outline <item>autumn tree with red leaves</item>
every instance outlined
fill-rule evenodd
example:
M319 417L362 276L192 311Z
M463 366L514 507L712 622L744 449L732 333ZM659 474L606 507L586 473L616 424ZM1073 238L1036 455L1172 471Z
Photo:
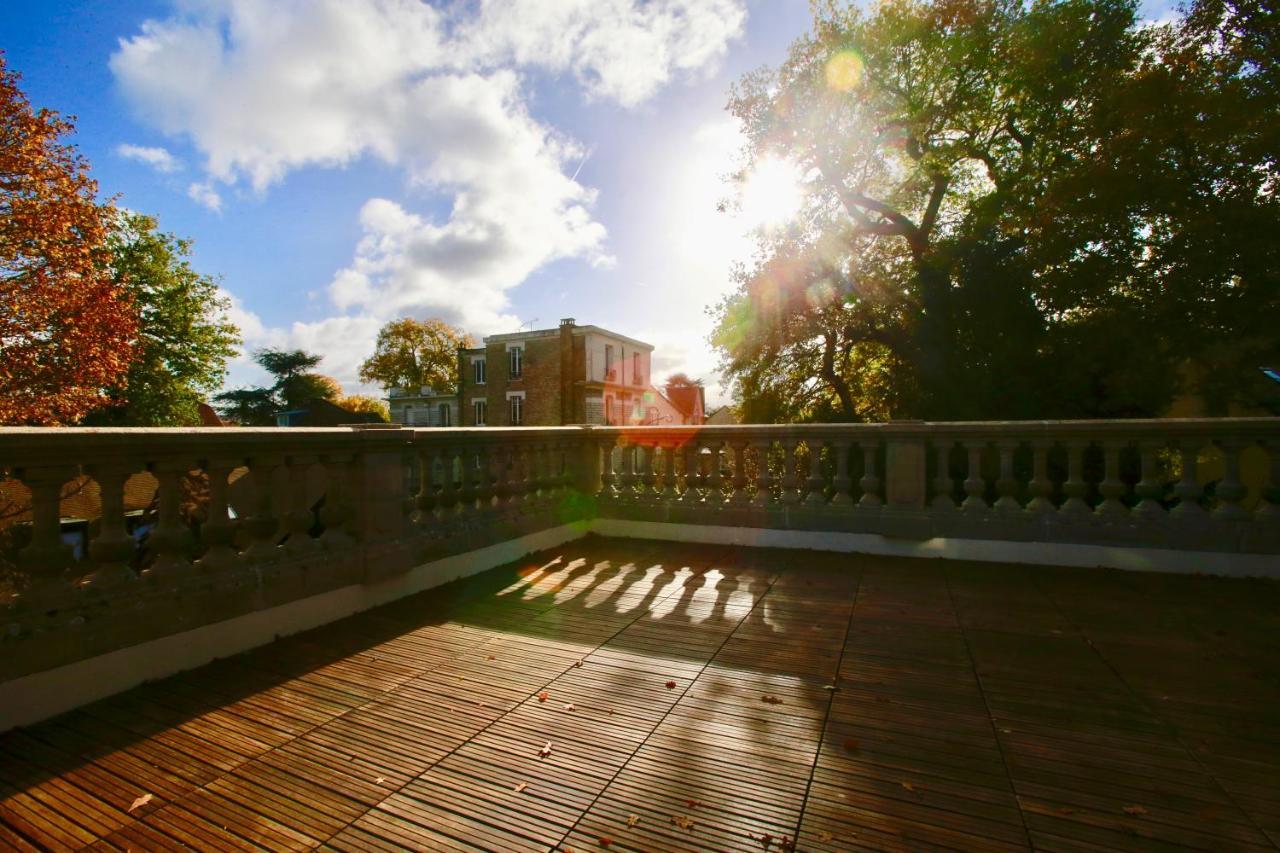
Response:
M133 355L138 323L136 310L124 289L111 279L107 243L111 210L95 202L97 184L88 175L88 165L72 146L60 140L73 130L72 122L47 109L34 110L19 88L19 75L9 70L0 53L0 424L52 424L73 422L105 401L107 392L123 384Z

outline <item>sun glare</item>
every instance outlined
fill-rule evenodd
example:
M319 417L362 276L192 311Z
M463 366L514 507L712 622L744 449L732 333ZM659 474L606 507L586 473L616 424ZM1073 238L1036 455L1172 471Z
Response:
M742 188L740 215L742 222L753 228L777 226L791 219L798 212L802 199L802 190L799 172L794 165L787 161L769 157L758 162L748 175Z

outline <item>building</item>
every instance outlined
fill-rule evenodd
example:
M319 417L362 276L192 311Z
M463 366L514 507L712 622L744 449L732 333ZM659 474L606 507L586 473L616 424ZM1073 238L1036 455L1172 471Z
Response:
M368 412L352 412L329 400L321 398L314 398L304 403L301 407L275 413L277 427L327 427L356 424L377 423L383 422L378 416Z
M449 427L460 425L457 398L456 393L437 393L425 386L418 389L389 389L388 401L391 423L411 426Z
M480 347L459 350L458 426L544 426L574 424L681 424L702 422L701 394L690 395L687 405L678 405L651 384L652 345L596 326L578 324L571 318L561 320L559 327L488 336Z

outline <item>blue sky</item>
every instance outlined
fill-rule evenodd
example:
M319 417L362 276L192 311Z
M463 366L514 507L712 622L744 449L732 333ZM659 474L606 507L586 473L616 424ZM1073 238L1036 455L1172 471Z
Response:
M716 211L740 138L724 108L730 84L748 70L778 61L810 23L807 0L484 0L428 4L415 0L10 0L0 5L0 44L34 104L77 116L76 142L92 164L103 194L158 217L164 229L194 240L196 268L220 278L250 349L263 346L302 347L326 356L321 368L358 392L356 365L371 352L378 325L397 316L440 316L478 335L514 330L526 322L549 328L566 315L653 342L657 376L680 369L708 380L711 400L721 401L706 309L730 290L730 264L750 256L749 229L786 202L785 187L768 191L736 219ZM243 357L233 363L230 385L258 381L261 374ZM1154 3L1147 14L1164 15L1164 3Z
M747 70L779 61L810 20L806 0L701 0L421 4L414 0L378 2L135 2L12 0L0 6L0 43L33 103L77 116L76 142L90 161L103 194L158 217L164 229L194 239L196 267L221 279L251 345L303 346L326 355L322 368L356 391L355 365L371 352L377 324L398 315L442 316L478 334L508 331L531 321L548 328L567 315L655 343L659 371L683 370L712 379L706 309L729 288L729 264L749 249L741 225L715 209L737 139L724 108L730 83ZM233 366L232 384L259 378L243 359Z

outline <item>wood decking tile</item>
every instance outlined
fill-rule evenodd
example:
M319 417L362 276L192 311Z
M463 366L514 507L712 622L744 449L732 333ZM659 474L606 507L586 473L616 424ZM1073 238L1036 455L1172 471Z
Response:
M1280 584L590 538L76 710L37 726L0 735L0 849L96 849L563 850L759 850L1274 849L1280 840L1280 660L1273 651L1280 620Z

